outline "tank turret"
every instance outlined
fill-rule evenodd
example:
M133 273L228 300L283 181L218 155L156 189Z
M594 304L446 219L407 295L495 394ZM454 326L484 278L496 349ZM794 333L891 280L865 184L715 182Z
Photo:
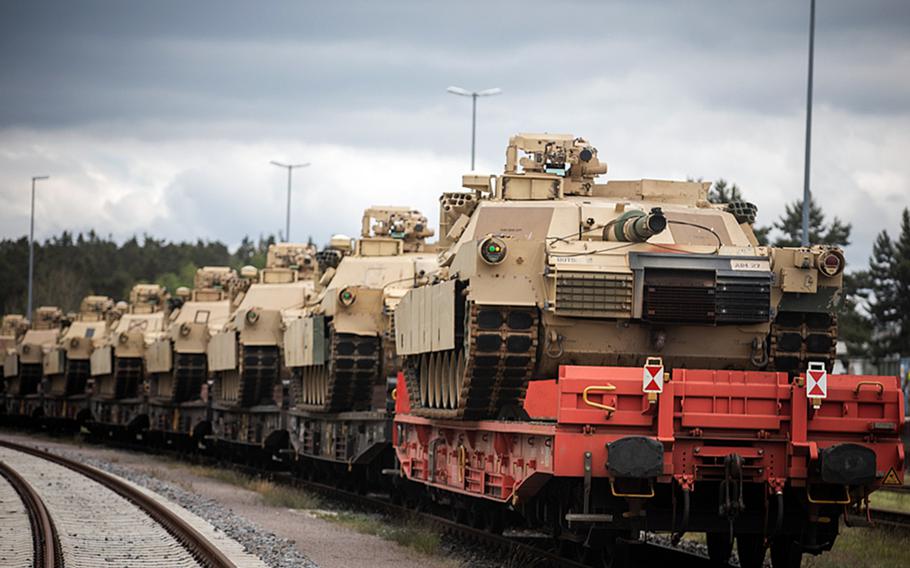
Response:
M439 219L446 249L442 252L440 277L407 292L396 311L397 352L405 357L405 374L414 412L432 417L475 419L496 417L520 408L528 380L556 377L559 365L643 365L649 357L660 357L668 368L804 370L809 362L832 363L837 329L833 306L842 286L843 255L839 249L815 246L803 249L760 247L751 229L757 209L748 203L714 205L707 201L708 183L642 179L601 182L596 178L608 170L595 148L583 138L559 134L520 134L509 139L504 174L490 178L473 174L462 179L469 192L443 194Z

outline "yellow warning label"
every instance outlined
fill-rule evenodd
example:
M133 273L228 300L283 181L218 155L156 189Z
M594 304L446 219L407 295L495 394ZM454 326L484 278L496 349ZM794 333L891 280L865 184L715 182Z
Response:
M898 486L902 485L902 484L895 471L892 466L882 481L882 485L894 485Z

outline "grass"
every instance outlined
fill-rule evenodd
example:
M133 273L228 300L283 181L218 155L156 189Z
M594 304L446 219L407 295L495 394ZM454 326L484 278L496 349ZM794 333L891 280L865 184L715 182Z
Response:
M258 493L264 505L275 507L294 509L314 509L322 506L321 500L316 496L308 492L274 483L270 481L241 474L233 470L200 466L192 466L189 471L194 475L211 479Z
M877 528L865 528L861 527L851 528L842 527L841 532L832 550L817 556L804 555L802 568L903 568L910 565L910 554L906 532Z
M421 524L415 519L400 522L377 515L351 512L329 512L321 511L316 513L317 518L336 523L363 534L374 535L412 549L426 555L439 555L441 538L439 533Z

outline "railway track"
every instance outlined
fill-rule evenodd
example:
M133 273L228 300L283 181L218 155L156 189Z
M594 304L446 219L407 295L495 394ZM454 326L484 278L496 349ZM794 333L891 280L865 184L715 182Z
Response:
M592 564L565 557L549 549L514 538L472 527L433 513L396 504L386 497L351 491L332 485L304 479L286 470L269 469L220 460L210 456L192 455L166 449L102 439L99 443L132 451L156 455L166 455L174 459L198 465L228 469L250 477L266 479L280 485L308 491L361 510L387 515L394 518L416 518L422 525L433 527L441 533L452 535L463 542L482 545L485 551L494 552L510 566L523 566L527 568L591 568ZM616 552L625 560L615 564L621 566L647 566L663 564L700 568L723 568L728 565L713 563L706 557L659 543L646 541L623 541Z
M875 526L882 526L895 529L910 530L910 513L883 509L873 508L871 514L872 521Z
M877 525L898 529L910 530L910 512L903 512L889 509L877 508L872 508L871 513L872 521ZM902 485L900 486L883 486L878 490L882 492L906 495L910 495L910 485Z
M358 508L400 518L416 517L422 525L433 527L441 533L454 535L460 540L484 545L485 550L494 551L508 561L509 566L525 566L531 568L590 568L591 564L567 558L553 551L507 536L472 527L432 513L394 504L390 499L348 491L337 487L303 479L290 473L269 471L251 467L228 464L229 467L249 476L264 476L276 483L313 492ZM702 556L653 542L637 541L620 542L616 552L622 566L650 566L659 563L675 563L680 566L699 568L717 568L722 566Z
M201 566L207 568L240 568L237 564L187 521L158 500L119 478L72 460L31 447L0 440L0 447L14 451L5 455L3 461L7 462L3 472L41 468L40 479L47 482L48 490L67 493L56 498L58 502L75 497L88 509L75 512L75 518L69 518L62 509L55 512L51 502L41 513L38 508L27 507L42 516L41 525L37 530L33 528L34 540L41 539L41 551L36 550L33 566L60 568L68 563L70 554L88 553L92 555L107 554L101 547L114 537L106 533L102 536L91 535L74 544L64 540L60 548L50 548L49 543L57 542L56 533L47 533L48 526L61 525L60 533L74 538L71 528L75 522L77 527L90 517L92 505L110 508L104 512L123 533L127 533L128 551L124 554L133 555L141 551L130 538L142 533L165 532L177 543L177 547L168 547L167 538L148 539L158 542L145 552L160 566ZM109 499L95 498L94 504L86 499L88 491L77 492L81 483L84 490L86 480L103 487L121 497L145 514L139 519L131 519ZM42 460L76 473L85 480L68 480L62 483L60 472L51 467L40 467L40 463L29 463L28 457ZM32 490L30 499L37 498L40 507L44 507L41 497ZM94 545L95 549L85 550L86 545ZM125 561L137 560L130 555ZM24 477L13 471L14 476ZM46 494L43 501L49 501ZM80 565L76 559L74 565Z
M8 482L0 490L0 502L7 504L0 520L0 527L3 527L3 544L0 548L0 557L14 565L31 566L38 568L55 568L63 566L62 553L56 528L42 499L32 486L14 469L4 462L0 460L0 475ZM31 555L26 549L29 539L32 545ZM16 497L21 501L22 508L15 507ZM22 512L27 519L23 519Z
M480 545L512 566L524 566L528 568L590 568L591 564L563 556L548 547L539 546L538 542L552 543L553 539L529 538L515 538L472 527L424 510L417 510L396 504L385 496L365 494L314 481L306 480L287 471L278 471L216 460L212 457L194 456L133 444L116 443L105 439L105 444L145 453L161 454L197 464L231 469L247 476L265 478L275 483L312 492L361 510L385 515L395 518L415 518L422 526L431 526L441 533L452 535L457 539L468 544ZM718 568L719 564L710 562L706 557L658 543L645 541L622 541L617 548L616 555L620 565L633 566L647 566L665 563L697 568ZM113 477L103 472L56 455L43 452L26 446L0 441L0 445L31 453L68 466L72 465L108 477ZM200 564L218 568L234 564L218 564L200 559Z

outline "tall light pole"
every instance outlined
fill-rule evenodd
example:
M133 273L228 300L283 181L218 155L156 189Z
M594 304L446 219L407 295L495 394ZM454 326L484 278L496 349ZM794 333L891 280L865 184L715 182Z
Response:
M290 218L291 198L292 176L292 172L294 169L308 167L311 163L293 164L285 164L274 161L269 162L278 167L286 168L288 176L287 179L287 202L286 219L285 242L290 242L289 235Z
M476 115L477 101L478 97L499 95L502 91L498 88L493 88L480 91L469 91L460 87L451 86L447 88L448 92L456 95L470 97L472 98L472 127L471 150L471 171L475 169L476 126Z
M811 132L812 120L813 74L815 15L815 0L810 0L810 20L808 66L806 124L805 141L804 176L804 187L802 209L802 246L809 246L809 227L811 198L810 187Z
M27 318L31 322L33 305L33 285L34 263L34 221L35 199L35 187L37 181L49 179L49 176L32 176L31 199L30 232L29 237L29 258L28 281L27 306Z

